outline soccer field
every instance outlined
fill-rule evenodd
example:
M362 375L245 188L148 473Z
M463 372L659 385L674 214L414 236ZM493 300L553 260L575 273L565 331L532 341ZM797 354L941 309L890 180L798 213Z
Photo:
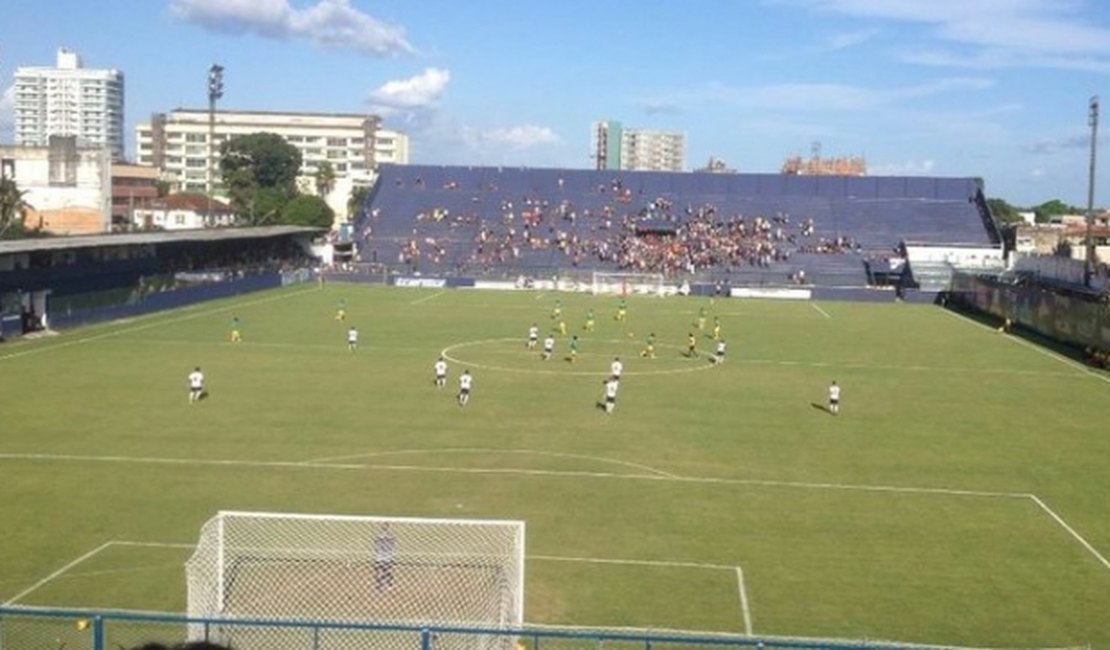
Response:
M1110 377L934 306L630 297L626 322L615 321L618 298L554 293L449 291L332 285L284 289L0 347L0 603L181 612L185 609L184 563L203 523L219 510L519 519L527 522L525 619L528 623L873 639L991 647L1110 646L1110 434ZM532 322L546 335L558 299L569 329L549 362L524 346ZM613 356L626 367L614 413L597 408ZM207 376L208 399L189 404L185 376L198 364ZM718 317L729 349L726 363L710 364L712 318ZM434 388L432 365L442 350L450 363L447 389ZM469 405L456 404L457 378L465 368L475 377ZM827 386L834 379L843 387L840 415L825 411ZM569 333L582 339L576 362L565 361ZM649 333L656 335L656 359L639 357ZM228 343L232 316L240 320L243 343ZM699 358L683 356L690 331L698 338ZM359 349L347 351L347 326L360 330ZM588 308L597 312L596 331L582 330ZM705 331L693 326L702 307L709 313ZM334 319L340 300L346 301L347 321Z

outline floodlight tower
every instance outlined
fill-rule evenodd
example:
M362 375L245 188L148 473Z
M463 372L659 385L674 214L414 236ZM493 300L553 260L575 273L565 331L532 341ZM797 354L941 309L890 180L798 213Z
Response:
M1089 125L1091 129L1090 142L1088 192L1086 209L1085 264L1084 276L1085 286L1090 287L1094 268L1094 255L1095 249L1092 235L1094 204L1098 122L1099 118L1099 98L1097 95L1090 98L1089 103Z
M223 76L224 68L218 64L213 64L208 70L208 98L209 102L208 111L209 124L208 135L208 176L207 180L208 210L206 218L211 219L212 209L212 197L215 187L215 161L214 146L216 101L223 96Z

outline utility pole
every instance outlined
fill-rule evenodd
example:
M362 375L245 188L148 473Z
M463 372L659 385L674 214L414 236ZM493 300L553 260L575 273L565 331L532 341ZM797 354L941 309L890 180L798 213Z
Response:
M1095 249L1092 233L1094 214L1094 202L1096 163L1097 137L1099 114L1099 99L1097 95L1090 98L1089 103L1089 125L1091 129L1090 142L1088 190L1086 213L1085 262L1084 279L1085 285L1090 289L1094 268L1094 255Z
M214 63L209 69L208 74L209 125L208 134L208 176L207 180L208 198L208 213L205 220L212 220L212 199L215 188L215 159L214 146L216 101L223 96L223 67Z

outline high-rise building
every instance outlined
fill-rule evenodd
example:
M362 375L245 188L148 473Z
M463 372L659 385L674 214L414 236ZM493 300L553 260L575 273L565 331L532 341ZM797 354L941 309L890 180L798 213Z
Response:
M685 166L685 136L680 133L651 130L626 128L618 121L603 121L595 123L593 130L594 155L597 170L682 171Z
M28 147L47 147L51 136L75 136L79 147L100 147L109 149L113 160L122 160L124 153L124 77L121 71L110 69L86 69L75 52L61 48L57 52L56 67L18 67L14 76L14 141L16 145Z
M278 134L301 152L302 160L298 181L302 191L315 192L315 176L324 162L329 163L335 175L335 184L326 199L338 215L345 215L347 198L353 187L371 184L378 163L407 164L409 157L408 137L402 133L381 128L380 118L374 115L248 111L215 111L211 155L218 160L220 144L231 138L262 132ZM164 180L169 182L173 191L202 192L219 191L218 169L214 170L209 185L209 112L204 109L177 109L168 113L154 114L149 122L136 126L137 163L156 167Z

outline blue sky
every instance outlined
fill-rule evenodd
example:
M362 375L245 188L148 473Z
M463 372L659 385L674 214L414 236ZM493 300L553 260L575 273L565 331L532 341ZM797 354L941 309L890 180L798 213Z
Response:
M590 123L614 118L632 127L674 130L687 134L687 167L701 167L712 154L744 172L774 172L788 155L808 155L815 141L827 156L864 155L873 175L983 176L989 194L1026 206L1057 197L1078 205L1086 204L1089 97L1103 92L1110 110L1110 3L1093 0L753 0L633 1L381 0L18 0L5 4L0 43L0 83L6 90L17 65L52 65L59 45L78 51L88 67L121 69L126 75L127 131L154 112L205 105L206 68L215 61L228 68L222 107L232 109L383 113L387 126L410 134L413 163L590 167ZM0 137L10 141L10 91L0 103ZM1105 206L1110 175L1101 173L1095 201Z

